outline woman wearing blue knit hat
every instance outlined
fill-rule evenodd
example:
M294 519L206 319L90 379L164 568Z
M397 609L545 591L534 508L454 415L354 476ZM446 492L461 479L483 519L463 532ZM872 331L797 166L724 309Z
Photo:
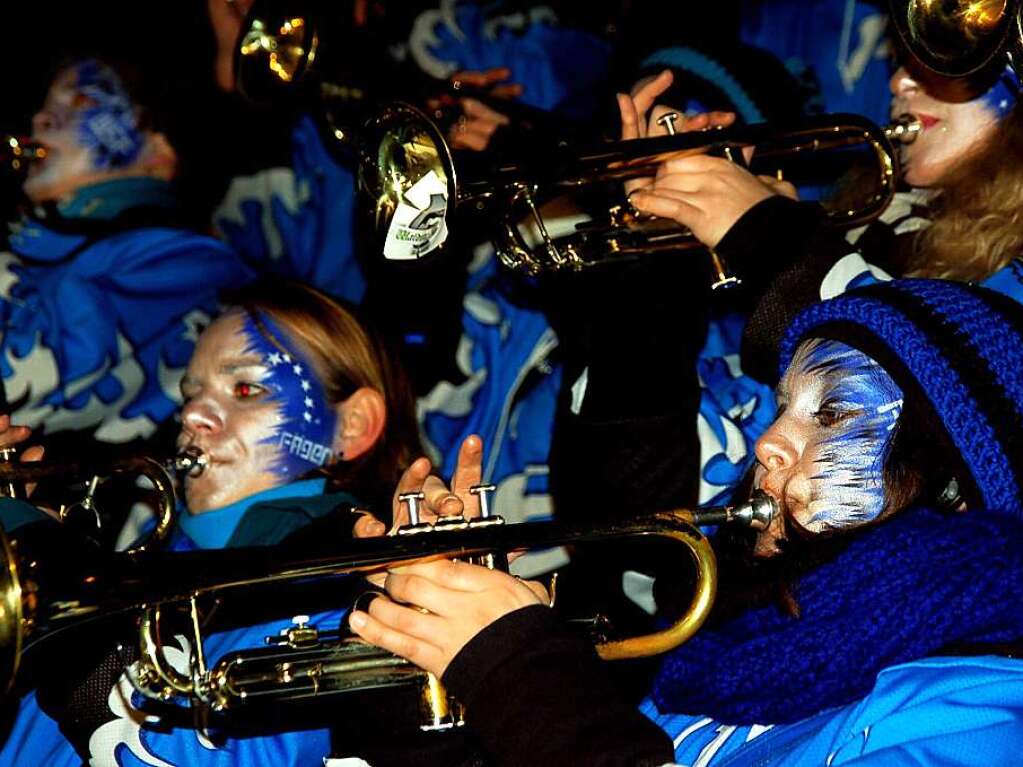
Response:
M1023 349L1023 307L998 292L948 281L905 280L862 288L804 310L788 327L781 349L780 415L758 442L752 484L775 498L781 514L756 540L716 539L723 587L708 624L692 641L668 655L641 712L617 700L590 645L563 632L534 590L504 574L461 563L435 562L390 574L386 587L395 601L379 599L350 619L355 631L435 672L467 706L467 719L497 764L770 765L1010 764L1023 748L1023 662L1011 659L1023 635ZM428 606L432 614L418 613L397 602Z

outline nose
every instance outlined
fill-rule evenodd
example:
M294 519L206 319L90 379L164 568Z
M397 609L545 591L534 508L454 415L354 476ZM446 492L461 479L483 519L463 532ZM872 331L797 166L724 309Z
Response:
M890 79L889 84L892 95L898 97L906 97L916 92L920 88L919 84L909 73L905 67L899 67Z
M52 129L55 124L55 119L47 110L41 110L32 117L32 127L33 133L37 133Z
M755 454L759 463L767 469L768 475L778 472L782 472L794 466L798 460L798 451L791 441L783 435L776 422L757 441L755 445Z
M204 434L216 435L224 428L223 416L213 403L206 398L197 397L187 401L182 410L182 422L184 431L195 435Z

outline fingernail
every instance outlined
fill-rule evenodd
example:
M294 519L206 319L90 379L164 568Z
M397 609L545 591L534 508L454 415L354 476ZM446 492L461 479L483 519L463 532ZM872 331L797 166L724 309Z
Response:
M365 628L367 621L366 615L359 611L355 611L349 614L349 623L353 628L358 629Z

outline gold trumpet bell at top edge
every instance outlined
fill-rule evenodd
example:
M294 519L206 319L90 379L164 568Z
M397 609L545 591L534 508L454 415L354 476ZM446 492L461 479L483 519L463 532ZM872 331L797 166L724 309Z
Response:
M948 77L962 77L978 71L1020 43L1020 28L1019 24L1020 0L890 0L890 15L904 43L913 55L931 70Z
M308 2L290 2L288 9L278 9L276 5L268 0L258 0L246 16L235 52L234 67L236 84L240 93L246 98L256 103L269 103L275 101L288 92L290 86L303 80L314 62L320 44Z

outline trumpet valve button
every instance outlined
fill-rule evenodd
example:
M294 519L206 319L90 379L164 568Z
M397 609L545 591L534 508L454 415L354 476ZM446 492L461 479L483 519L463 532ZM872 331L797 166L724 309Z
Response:
M675 124L680 117L679 112L671 111L657 118L656 122L666 130L668 135L676 135L677 131Z
M425 495L422 491L399 494L398 498L400 503L407 505L410 526L414 527L420 525L420 520L419 503L425 499Z
M490 483L471 486L469 492L478 497L480 506L480 518L485 519L490 518L493 513L490 507L490 494L496 491L496 485Z

